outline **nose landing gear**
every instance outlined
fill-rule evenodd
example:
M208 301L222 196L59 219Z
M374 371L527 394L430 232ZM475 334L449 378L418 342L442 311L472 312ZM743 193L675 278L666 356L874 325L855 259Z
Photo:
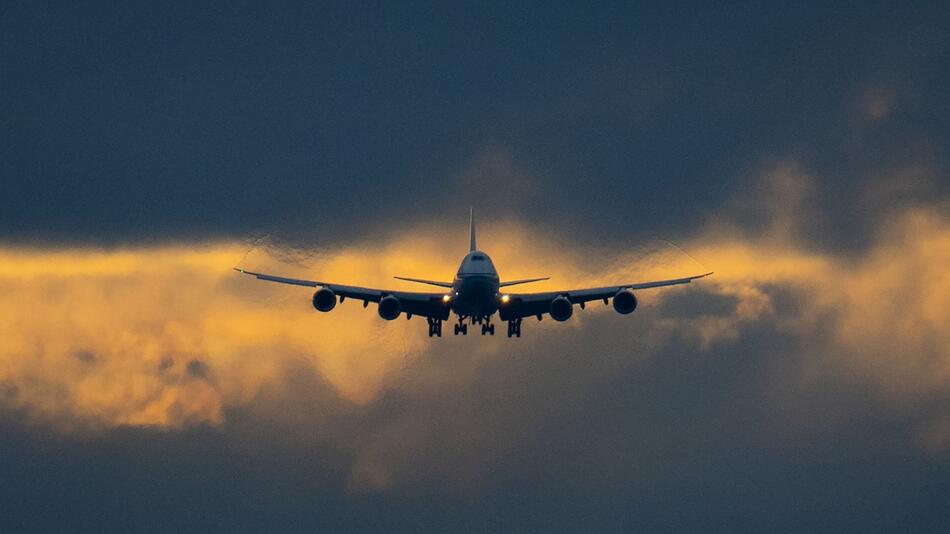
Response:
M482 335L486 335L486 333L492 335L494 335L495 330L494 328L494 324L490 324L486 322L482 324Z
M457 335L461 334L462 335L467 335L467 326L469 325L463 323L464 319L460 317L458 324L454 325L454 334Z
M520 318L508 320L508 329L507 333L508 337L521 337L521 327L522 319Z

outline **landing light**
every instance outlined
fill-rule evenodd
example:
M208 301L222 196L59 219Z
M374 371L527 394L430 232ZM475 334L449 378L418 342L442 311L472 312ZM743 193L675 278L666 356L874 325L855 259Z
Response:
M508 295L503 295L500 300L503 304L507 304L510 300L510 296Z
M442 300L444 303L448 303L451 299L451 296L449 295L443 295Z

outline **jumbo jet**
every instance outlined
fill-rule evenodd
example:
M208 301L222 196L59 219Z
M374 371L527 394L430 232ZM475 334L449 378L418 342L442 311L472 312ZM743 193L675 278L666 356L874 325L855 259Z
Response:
M501 321L507 321L507 337L521 337L522 319L534 316L540 321L546 313L560 323L571 318L576 304L584 310L586 302L602 300L606 306L612 298L613 309L622 314L629 314L635 310L638 303L634 290L685 284L712 274L708 273L675 279L625 284L604 287L531 293L509 293L505 288L549 279L548 277L501 281L492 261L487 254L477 248L474 215L470 211L470 249L462 261L453 281L447 282L401 277L393 277L400 280L440 287L440 292L411 292L358 287L319 281L290 278L248 271L240 268L234 270L261 280L293 285L320 288L313 294L312 304L319 312L328 312L347 298L362 301L364 309L370 302L377 303L379 316L386 320L396 320L403 312L409 320L415 315L427 318L429 337L442 336L442 322L448 320L453 311L458 318L453 330L455 335L467 335L469 325L480 325L482 335L494 335L495 329L492 319L496 313Z

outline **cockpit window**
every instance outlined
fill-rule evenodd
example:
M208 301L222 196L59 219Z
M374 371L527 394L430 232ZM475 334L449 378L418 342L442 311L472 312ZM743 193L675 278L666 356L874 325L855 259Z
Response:
M479 255L475 255L471 257L473 261L482 261L486 258L483 256Z

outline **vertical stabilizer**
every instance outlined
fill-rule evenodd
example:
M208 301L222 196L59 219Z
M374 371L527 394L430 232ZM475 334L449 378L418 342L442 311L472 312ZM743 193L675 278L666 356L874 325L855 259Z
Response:
M474 251L477 249L476 242L476 229L475 225L473 208L470 208L470 251Z

